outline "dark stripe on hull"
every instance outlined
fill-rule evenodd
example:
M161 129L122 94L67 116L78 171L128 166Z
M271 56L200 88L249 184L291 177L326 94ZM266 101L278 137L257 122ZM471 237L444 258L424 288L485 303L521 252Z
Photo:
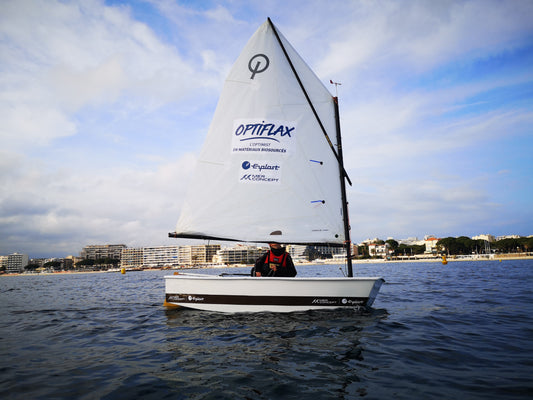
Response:
M320 297L282 296L254 296L232 295L215 295L193 294L170 294L166 293L166 303L197 304L216 304L239 305L264 305L287 306L320 306L343 307L366 306L368 298L354 297Z

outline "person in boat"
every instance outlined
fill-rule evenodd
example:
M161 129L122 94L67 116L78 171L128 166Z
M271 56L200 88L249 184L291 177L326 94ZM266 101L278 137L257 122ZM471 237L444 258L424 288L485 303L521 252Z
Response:
M251 276L264 277L292 277L296 276L297 272L291 257L286 251L287 250L278 243L269 243L270 250L260 257L257 260L251 271Z

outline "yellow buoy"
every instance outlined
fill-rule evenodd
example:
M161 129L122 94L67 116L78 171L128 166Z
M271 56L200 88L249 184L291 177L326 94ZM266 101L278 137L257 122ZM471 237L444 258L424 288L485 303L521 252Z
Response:
M443 256L442 257L442 264L445 265L448 263L448 262L445 255Z
M126 273L126 269L124 268L125 267L121 268L121 274L125 274Z

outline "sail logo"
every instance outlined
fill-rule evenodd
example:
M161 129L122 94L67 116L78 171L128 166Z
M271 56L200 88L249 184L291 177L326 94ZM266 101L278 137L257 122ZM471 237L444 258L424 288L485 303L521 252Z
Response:
M281 183L281 167L278 163L264 162L253 162L246 160L241 163L242 170L239 175L239 182L244 183L278 184Z
M284 121L246 120L235 120L233 124L232 143L232 152L237 153L272 154L285 155L289 154L297 135L297 127L295 123Z
M266 55L262 54L256 54L250 59L248 64L248 68L252 74L250 78L252 80L253 80L256 74L264 72L269 66L270 61L269 60L269 59Z
M240 124L235 130L234 134L239 137L241 141L259 139L265 139L274 140L278 142L281 141L276 136L282 137L286 136L290 137L296 127L292 127L283 125L277 125L273 123L266 123L263 120L262 123Z
M280 170L281 166L279 165L269 165L268 163L260 164L256 163L252 164L248 161L244 161L242 164L242 168L246 170L250 169L251 168L260 172L264 170L271 170L276 171Z

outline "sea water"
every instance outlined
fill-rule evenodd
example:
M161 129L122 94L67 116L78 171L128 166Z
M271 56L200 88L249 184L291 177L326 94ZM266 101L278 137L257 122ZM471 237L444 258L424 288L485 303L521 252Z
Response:
M383 276L386 280L372 308L366 312L334 310L283 314L266 313L229 315L182 309L164 309L164 271L90 274L59 274L48 276L0 276L0 398L9 399L380 399L530 399L533 395L533 260L517 261L489 261L437 263L388 263L355 265L356 276ZM298 266L299 276L340 276L339 265ZM241 269L209 269L204 273L249 272Z

